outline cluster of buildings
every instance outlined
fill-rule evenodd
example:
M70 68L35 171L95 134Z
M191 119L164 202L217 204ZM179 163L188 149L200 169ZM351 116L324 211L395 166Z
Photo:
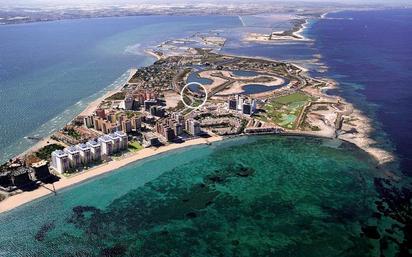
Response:
M147 99L149 100L145 100L143 104L144 110L149 113L153 116L159 117L161 118L165 116L166 112L166 107L161 105L158 99Z
M61 174L71 170L75 170L88 165L99 162L103 159L109 156L127 149L128 145L128 139L127 134L122 131L116 131L116 132L101 136L96 140L91 140L86 143L84 143L68 147L62 150L57 150L51 153L52 160L51 167L59 173Z
M163 88L172 89L172 83L171 83L180 67L179 62L181 59L181 57L176 57L172 56L174 57L169 57L167 61L163 60L158 60L152 65L145 67L139 68L135 74L130 81L129 83L138 84L146 89L150 89L157 88L161 85Z
M0 167L0 190L6 192L10 192L20 188L24 189L26 187L30 185L36 185L36 181L47 181L52 175L49 171L48 166L48 162L44 160L38 161L30 164L18 158L11 160Z
M162 119L157 122L155 128L157 133L163 136L169 142L174 140L178 137L182 135L184 130L188 133L193 136L197 136L201 135L202 131L201 130L200 123L194 119L191 118L186 120L185 121L183 115L176 113L172 113L170 118Z
M140 130L142 121L141 117L137 115L133 115L130 119L125 113L120 113L112 110L107 113L105 109L97 109L94 115L84 117L84 125L88 128L92 128L105 134L113 133L117 131L122 131L125 133L129 133L135 130Z
M141 129L142 121L141 115L134 111L142 109L157 117L165 117L165 107L161 105L160 100L158 100L158 93L153 90L137 90L132 93L128 93L118 106L123 110L107 109L98 108L94 114L83 118L83 124L88 128L92 128L105 134L109 134L118 131L122 131L125 133L129 133L133 131L138 131Z
M246 115L251 115L255 113L256 111L256 100L247 98L247 97L240 95L236 96L228 99L228 106L229 110L234 110Z
M238 134L242 132L242 123L243 119L241 117L225 115L217 115L212 117L213 116L203 118L201 121L202 127L211 131L216 134L221 135L231 135Z
M136 90L132 92L127 93L125 96L124 100L120 102L119 107L120 109L127 110L137 110L142 106L144 105L145 101L146 101L159 98L159 94L157 91L145 89L143 90Z

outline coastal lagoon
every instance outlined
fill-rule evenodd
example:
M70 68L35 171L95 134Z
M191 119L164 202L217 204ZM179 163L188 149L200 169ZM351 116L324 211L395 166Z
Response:
M374 202L379 197L374 187L375 163L366 153L349 144L330 140L296 137L256 136L235 138L207 145L191 147L152 157L123 168L119 170L30 203L0 216L0 254L7 256L222 256L336 256L373 256L373 241L362 233L362 227L377 225L369 222L374 213Z

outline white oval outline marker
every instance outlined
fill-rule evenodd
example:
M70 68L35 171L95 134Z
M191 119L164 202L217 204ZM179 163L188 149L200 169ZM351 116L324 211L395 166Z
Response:
M180 93L181 99L181 100L186 107L192 109L198 109L202 107L206 102L208 97L208 93L206 89L201 83L195 82L189 82L191 83L187 83L182 89ZM184 100L183 97L183 93L186 88L191 85L197 85L203 88L203 89L205 93L205 97L203 101L200 105L196 107L188 105Z

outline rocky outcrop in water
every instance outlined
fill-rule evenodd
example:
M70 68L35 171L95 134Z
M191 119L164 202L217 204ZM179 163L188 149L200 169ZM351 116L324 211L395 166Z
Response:
M45 238L48 232L55 228L55 226L54 222L50 222L43 225L36 234L35 236L35 240L39 241L43 241Z

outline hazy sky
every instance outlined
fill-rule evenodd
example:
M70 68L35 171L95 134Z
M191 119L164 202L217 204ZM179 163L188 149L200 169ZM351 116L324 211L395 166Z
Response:
M241 2L246 3L255 2L252 0L0 0L0 8L8 6L8 7L19 6L35 7L50 6L74 6L94 4L99 5L109 5L138 4L145 3L149 4L164 3L211 3L232 2ZM322 2L354 4L359 3L370 3L389 4L387 5L396 4L411 4L412 0L292 0L292 2ZM281 3L290 2L290 0L256 0L259 1L265 1L276 2Z
M2 6L36 6L38 7L46 5L64 5L68 6L71 5L75 6L79 4L113 4L152 3L152 4L157 3L210 3L222 2L222 0L157 0L0 0L0 9ZM304 2L327 2L348 3L352 4L359 3L383 3L387 4L402 3L410 3L412 0L298 0L293 2L301 1ZM247 3L254 2L251 0L225 0L231 2L243 2ZM291 0L262 0L260 1L283 2L287 2Z

